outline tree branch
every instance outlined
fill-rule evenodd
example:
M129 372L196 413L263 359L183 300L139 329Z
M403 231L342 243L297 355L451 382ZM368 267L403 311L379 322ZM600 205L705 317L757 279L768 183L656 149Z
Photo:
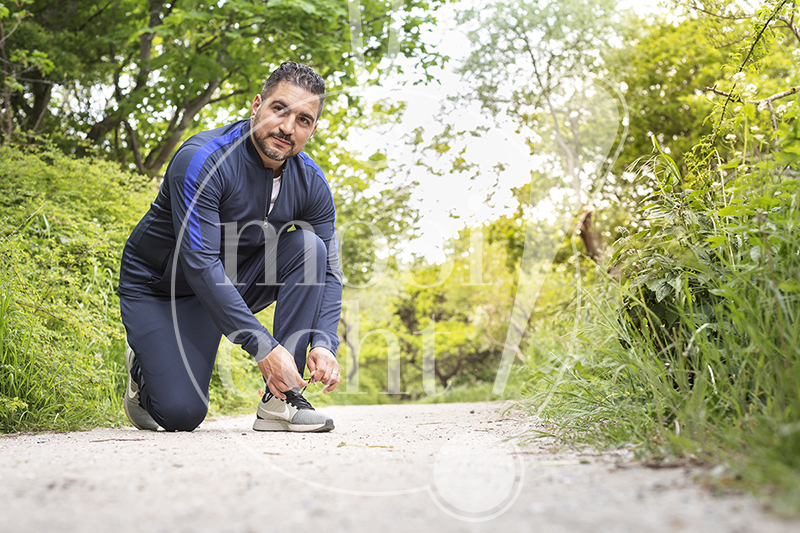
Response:
M800 32L794 25L794 14L792 14L792 18L788 19L785 17L778 17L778 20L782 21L786 26L794 35L800 43Z
M737 70L737 74L742 71L749 60L756 46L769 25L776 17L778 13L789 0L783 0L779 6L777 6L760 30L753 41L747 54ZM730 102L730 97L727 97L723 106L719 122L716 127L713 136L715 138L723 122L728 103Z
M354 379L358 372L358 351L354 342L352 342L350 333L352 328L350 324L346 321L343 315L340 320L344 326L344 330L343 339L351 355L352 365L348 363L347 381L350 382Z
M24 81L32 83L44 84L49 85L54 85L52 86L58 85L54 82L48 81L47 80L37 79L22 77L17 76L16 79L22 81ZM28 70L32 70L30 69L25 69Z
M183 134L199 111L208 104L213 94L221 84L223 80L219 78L210 81L210 82L204 91L194 99L188 102L184 110L182 117L175 128L169 136L157 151L149 153L144 165L147 172L154 172L166 163L172 152L180 141Z
M131 93L132 94L141 89L146 83L151 70L149 64L152 57L152 42L155 35L154 31L143 33L140 37L140 53L141 67L136 79L136 83ZM161 13L165 0L150 0L150 17L147 28L154 29L162 23Z
M112 3L116 1L114 8L115 11L118 8L119 0L110 0L106 5L99 9L92 15L81 25L78 27L77 32L81 32L89 23L104 12Z
M698 6L696 2L692 2L691 4L685 3L684 6L689 8L709 15L719 19L730 20L743 20L752 19L754 15L743 15L739 16L733 15L721 15L710 11L705 9Z
M724 96L737 103L743 103L740 97L731 93L727 93L716 89L716 85L712 87L706 87L705 90L709 91L721 96Z
M572 153L569 146L561 133L557 115L550 101L549 94L550 90L549 83L545 84L542 79L537 64L537 60L532 51L532 49L526 35L523 36L518 34L525 41L525 48L531 60L537 82L546 105L548 113L553 121L554 131L557 143L564 151L567 158L568 170L571 179L574 179L574 170L575 166L572 157ZM580 204L580 197L578 199Z
M777 123L776 116L772 102L778 99L793 95L800 91L800 86L796 86L762 99L758 100L742 100L740 96L718 90L715 86L711 87L706 87L706 90L727 98L732 101L739 103L747 103L752 104L759 108L762 105L766 105L770 112L773 131L777 131Z
M130 125L126 118L122 122L128 134L133 152L136 166L138 171L144 173L145 171L143 164L142 159L141 153L139 148L136 134L133 129Z
M236 90L228 94L209 101L208 104L213 104L224 101L231 98L231 97L243 94L247 91L244 90Z
M746 35L745 36L739 39L722 44L716 45L718 44L714 44L714 48L718 50L722 50L731 46L733 46L741 43L745 41L750 37Z

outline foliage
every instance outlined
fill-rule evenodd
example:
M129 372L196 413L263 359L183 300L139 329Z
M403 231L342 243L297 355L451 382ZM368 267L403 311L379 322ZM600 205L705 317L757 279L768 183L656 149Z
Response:
M460 20L469 26L473 50L459 69L485 112L509 117L528 137L532 152L550 156L553 161L544 173L558 176L574 191L577 210L582 207L590 188L588 184L593 165L601 165L611 152L609 143L600 137L607 133L608 125L614 126L609 139L616 137L618 120L613 114L620 113L614 101L613 112L605 101L608 89L593 84L602 76L604 68L599 52L614 42L619 23L614 2L575 0L564 2L521 2L512 0L496 2L487 8L466 10Z
M346 2L327 0L265 2L252 0L229 0L225 2L145 0L125 0L113 3L94 0L78 0L67 3L31 0L29 8L34 17L27 18L7 44L9 49L22 50L32 46L46 54L55 67L50 71L37 67L15 89L10 101L18 125L29 134L58 133L68 149L83 149L79 139L145 174L156 175L183 139L209 126L220 113L234 116L248 107L253 95L259 92L265 75L284 60L296 60L312 65L328 82L328 90L334 93L380 77L379 73L394 70L376 66L392 52L415 59L425 67L439 60L419 39L420 25L430 20L430 3L413 0L396 5L397 13L390 13L385 2L367 0L359 1L362 38L360 47L352 48L350 13Z
M655 143L657 154L639 167L638 179L647 181L653 192L642 207L645 228L622 237L614 255L623 273L623 283L596 284L583 296L590 301L576 310L584 317L576 324L574 344L534 371L541 384L532 392L531 403L578 439L607 445L631 444L648 455L686 457L724 464L727 484L738 478L747 486L770 495L774 507L796 513L800 483L800 373L800 237L799 157L800 133L796 100L784 103L774 131L751 102L730 107L722 122L718 122L723 101L715 113L719 134L729 145L717 151L712 135L700 138L682 167ZM761 50L760 61L767 61L773 52ZM759 49L751 39L748 49Z
M0 369L0 421L3 431L76 428L118 422L121 415L121 394L125 384L123 328L118 317L117 276L119 255L137 214L143 209L153 192L149 184L106 163L75 160L50 147L28 152L10 146L0 148L0 262L0 294Z
M629 130L624 149L614 167L615 174L621 175L641 156L652 151L651 135L656 135L660 144L669 147L669 154L680 168L684 168L682 154L690 150L708 128L704 120L712 112L713 104L706 96L706 87L714 86L724 74L727 53L711 45L702 32L702 22L691 17L672 24L661 20L640 24L626 29L629 46L607 51L605 55L612 78L625 86L625 96L631 117Z
M367 155L347 144L348 135L357 130L363 131L402 116L402 107L375 104L371 113L361 114L360 110L339 105L323 115L323 123L317 130L305 150L323 170L333 191L336 208L337 232L345 285L355 287L367 284L382 262L376 255L393 249L412 233L417 214L410 204L412 185L399 183L386 164L386 154L380 151Z
M511 125L526 140L531 156L531 186L527 189L528 197L520 200L527 213L559 213L571 219L593 210L606 207L615 198L601 197L608 170L616 158L627 123L625 104L617 87L607 79L608 67L604 58L612 50L623 49L621 42L623 25L632 22L627 13L618 11L616 2L576 0L561 2L502 0L464 12L459 19L467 30L473 48L459 68L465 87L458 92L457 100L460 105L477 103L498 129ZM480 131L446 132L430 145L436 149L459 136L491 137ZM589 251L595 259L602 260L602 245ZM605 220L613 210L588 220ZM601 225L608 237L608 222ZM585 236L594 231L587 225Z
M367 287L347 289L340 336L343 340L339 357L348 380L343 386L343 394L364 393L384 401L444 396L449 387L462 387L491 382L499 360L499 348L493 339L503 327L510 308L511 277L505 266L505 256L498 246L488 250L469 250L470 237L466 230L456 242L454 250L443 264L428 264L421 261L377 273L373 284Z
M2 128L0 136L3 140L3 144L7 143L15 128L15 115L12 100L13 95L24 90L23 83L27 80L26 76L33 72L38 72L46 74L53 70L54 65L44 52L24 46L17 46L12 49L10 39L20 28L24 20L30 17L30 13L23 8L32 0L14 0L12 3L15 10L12 16L11 10L4 3L0 3L0 79L3 83L2 92Z

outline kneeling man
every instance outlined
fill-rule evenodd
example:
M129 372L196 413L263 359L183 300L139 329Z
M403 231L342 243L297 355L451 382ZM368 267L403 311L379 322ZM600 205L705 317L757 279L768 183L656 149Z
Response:
M194 135L180 147L170 162L157 197L126 243L122 258L119 288L122 318L130 347L125 356L130 379L123 405L130 422L139 429L191 431L205 419L208 407L208 389L221 335L242 346L256 360L269 389L258 404L255 431L330 431L335 426L330 418L315 410L301 394L306 383L302 375L307 365L311 380L326 384L325 393L334 390L340 382L339 366L334 356L338 344L337 329L341 308L342 287L335 230L335 211L332 192L319 167L301 151L317 127L324 101L324 80L308 66L284 62L270 77L252 103L250 119ZM258 322L253 314L276 302L272 334Z

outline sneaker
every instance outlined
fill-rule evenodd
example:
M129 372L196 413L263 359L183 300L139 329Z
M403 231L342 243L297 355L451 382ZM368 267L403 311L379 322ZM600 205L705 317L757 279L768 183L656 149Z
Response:
M125 356L125 361L128 374L128 384L123 403L125 413L132 425L141 430L151 430L155 431L159 426L141 404L138 384L133 379L130 372L135 356L132 348L128 347Z
M286 401L273 396L271 392L266 392L259 403L253 429L257 431L322 432L331 431L334 427L333 420L328 416L314 409L311 405L303 396L301 388L297 387L285 392Z

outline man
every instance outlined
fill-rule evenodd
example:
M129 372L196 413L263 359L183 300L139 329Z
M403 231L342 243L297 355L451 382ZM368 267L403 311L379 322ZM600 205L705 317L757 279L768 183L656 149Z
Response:
M173 155L155 202L130 235L123 252L119 289L122 317L130 347L125 356L130 378L123 406L130 422L139 429L194 430L207 415L208 389L221 334L243 347L256 361L269 388L259 403L254 429L265 431L331 431L333 420L317 411L302 397L303 372L308 365L310 380L323 383L329 393L340 383L340 368L334 356L338 343L336 331L341 309L342 287L335 230L335 211L331 191L319 167L301 151L317 127L324 101L324 81L308 66L285 62L271 75L251 105L251 118L193 136ZM276 306L272 335L253 315L274 302Z

